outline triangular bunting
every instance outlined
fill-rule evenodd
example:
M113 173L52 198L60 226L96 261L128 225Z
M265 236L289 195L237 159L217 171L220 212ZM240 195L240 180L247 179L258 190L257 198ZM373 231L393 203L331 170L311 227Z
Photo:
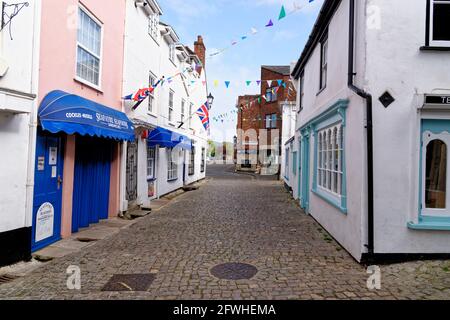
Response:
M267 27L272 27L274 25L272 19L270 19L266 26Z
M283 5L280 12L278 20L281 20L286 17L286 13L284 5Z

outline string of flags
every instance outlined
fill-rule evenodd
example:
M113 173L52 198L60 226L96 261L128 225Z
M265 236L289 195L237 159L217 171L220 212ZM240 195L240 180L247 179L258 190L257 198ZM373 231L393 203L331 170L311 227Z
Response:
M293 2L293 9L289 12L287 12L285 7L283 4L279 13L277 22L273 22L277 20L271 18L263 27L265 29L269 29L274 27L276 23L277 23L289 16L303 9L307 4L300 5L299 2ZM257 35L260 31L255 27L251 27L250 32L242 35L239 39L235 39L231 41L231 44L208 55L207 58L211 58L221 54L233 47L237 45L241 42L245 41L251 37ZM315 0L307 0L307 3L311 3Z
M285 80L281 79L274 79L272 80L264 80L267 83L268 87L272 87L274 83L279 85L279 87L283 86L285 88L287 87L287 83L293 82L290 79L286 82ZM224 84L225 88L228 89L232 86L232 82L228 80L225 81L213 80L213 83L214 87L218 87L222 84ZM255 83L256 86L260 86L263 83L263 80L245 80L242 84L248 87Z

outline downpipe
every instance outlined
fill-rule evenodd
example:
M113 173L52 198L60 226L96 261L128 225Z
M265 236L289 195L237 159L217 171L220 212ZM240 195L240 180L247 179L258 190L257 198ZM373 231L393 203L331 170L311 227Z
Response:
M371 94L358 87L354 83L354 77L356 74L354 71L354 64L355 24L355 0L350 0L349 29L349 52L348 59L349 57L348 66L348 87L359 96L366 100L366 120L367 140L366 144L367 148L367 191L368 227L368 238L366 246L368 250L368 260L372 260L374 256L374 188L373 179L374 175L373 156L373 100Z

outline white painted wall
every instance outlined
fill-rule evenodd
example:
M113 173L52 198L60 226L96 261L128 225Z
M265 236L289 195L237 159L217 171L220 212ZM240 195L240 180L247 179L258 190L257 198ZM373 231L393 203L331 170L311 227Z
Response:
M207 87L203 83L206 79L206 74L204 68L200 76L195 70L186 72L179 76L175 77L170 84L167 80L162 87L158 87L158 125L175 132L182 134L195 141L196 152L195 159L195 171L194 175L188 175L188 166L191 152L183 150L180 156L180 163L178 167L179 173L177 181L167 181L167 149L160 149L158 163L158 179L157 188L158 196L164 195L201 179L205 178L205 173L200 170L202 148L207 149L207 143L208 133L204 128L199 118L195 113L199 107L207 101ZM169 43L166 39L162 39L160 47L160 63L162 75L171 76L183 71L194 64L191 56L186 59L177 54L174 62L169 59ZM172 121L168 120L169 98L169 93L171 89L174 93L174 108ZM185 100L184 123L182 127L178 128L181 123L181 110L182 100ZM189 105L193 103L192 114L189 114ZM183 166L185 169L185 180L183 183Z
M286 142L290 139L295 136L295 131L297 116L297 111L295 103L285 103L281 103L282 113L282 133L281 144L282 148L281 161L281 178L284 179L286 184L292 187L293 181L292 179L285 179L285 177L291 177L288 175L292 173L292 166L289 174L289 172L286 173L285 163L286 151ZM293 164L291 158L290 163Z
M197 151L195 163L196 167L195 174L191 176L187 174L189 159L189 152L183 150L179 156L178 177L177 181L167 181L167 148L157 148L155 173L156 197L164 195L180 188L184 185L183 178L183 163L186 162L186 179L185 184L189 184L205 177L205 173L200 173L201 148L206 146L207 135L196 114L192 118L190 128L187 120L182 128L178 129L181 119L181 100L185 100L185 121L189 116L189 106L192 101L194 112L206 101L207 91L202 81L206 80L205 71L200 76L195 72L187 72L182 76L174 77L172 82L166 81L155 90L153 108L151 113L148 107L148 100L144 101L136 110L130 110L134 103L129 101L124 103L124 108L130 118L142 121L154 128L160 126L187 136L196 142ZM127 0L124 75L123 90L125 95L131 94L139 88L143 88L149 85L149 76L150 72L158 79L164 76L168 78L184 70L192 64L192 57L184 59L177 54L174 61L169 60L169 47L171 43L168 37L165 37L165 27L160 25L159 37L155 39L148 33L149 15L163 12L154 10L156 6L136 7L133 0ZM147 145L146 140L138 137L138 198L135 204L147 206L151 203L148 194L147 167ZM174 90L174 110L172 122L168 120L169 91ZM122 186L122 211L128 205L125 199L125 188ZM122 165L122 184L125 184L125 165ZM191 84L191 80L196 80L195 84ZM123 151L125 156L126 147Z
M348 31L348 22L349 2L344 0L338 9L329 26L328 76L327 87L319 94L320 64L320 46L316 47L304 70L305 80L305 86L303 102L303 109L297 117L297 131L311 120L325 111L340 99L349 99L350 103L347 112L347 121L345 138L346 150L347 183L348 201L348 214L346 215L317 196L310 192L310 214L339 242L358 260L364 250L365 238L363 228L363 217L366 213L365 188L365 157L364 138L365 134L364 123L364 101L358 97L347 88ZM310 183L309 190L312 190L314 163L314 135L310 141ZM364 53L363 46L358 46L357 54L361 58ZM297 92L300 92L299 83L295 82L297 86ZM298 135L295 144L298 149ZM363 20L356 25L360 28ZM298 188L294 192L298 194Z
M2 65L8 67L8 71L0 80L0 144L4 153L0 159L0 232L31 226L34 171L35 132L36 124L36 99L32 97L37 93L37 81L39 45L40 2L31 0L28 7L26 7L14 18L12 32L13 40L10 39L7 27L0 34L0 56ZM8 1L9 4L17 3L22 1Z
M415 231L407 228L408 221L418 222L419 198L420 121L424 117L434 116L418 110L422 105L425 94L450 92L450 57L447 52L420 51L425 42L426 1L409 1L367 0L356 2L355 84L373 95L374 135L374 179L375 253L450 253L450 232L438 231ZM318 96L320 49L316 48L305 69L305 85L304 108L297 119L297 128L301 127L311 119L320 114L338 99L350 99L350 104L347 113L346 135L345 139L346 147L348 214L344 215L313 194L310 200L310 213L358 260L366 250L364 246L367 242L367 187L365 109L365 101L347 89L348 33L342 31L348 29L348 0L343 0L329 27L329 63L327 88ZM388 90L397 101L386 109L377 99ZM438 115L450 120L450 110ZM310 170L311 180L313 176L313 162L311 158ZM314 136L310 142L313 148Z
M418 221L419 168L420 120L425 115L416 110L422 105L423 94L440 93L450 94L450 52L433 52L419 51L420 47L425 45L426 1L394 0L368 0L367 4L371 12L378 7L380 14L380 28L368 28L365 32L367 40L367 67L366 84L374 98L374 167L375 209L375 249L377 253L450 253L450 232L434 231L414 231L407 228L407 221ZM381 104L378 99L387 89L397 101L386 109ZM441 115L450 120L450 109ZM442 87L447 91L434 91Z

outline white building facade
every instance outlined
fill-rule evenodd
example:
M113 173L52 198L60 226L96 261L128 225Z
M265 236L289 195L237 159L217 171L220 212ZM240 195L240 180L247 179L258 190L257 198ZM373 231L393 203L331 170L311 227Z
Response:
M295 102L284 102L280 103L282 110L282 124L281 143L282 147L281 152L281 178L287 187L292 193L295 198L297 198L296 194L298 165L298 149L295 143L295 136L297 116L297 108Z
M124 96L134 92L141 88L145 88L160 82L153 92L141 103L137 105L135 101L126 101L124 107L127 114L136 126L136 143L129 143L123 151L122 182L122 212L138 207L149 207L151 201L204 178L206 169L205 163L208 133L195 113L207 100L206 72L204 66L204 61L200 60L195 51L181 44L179 37L171 26L160 21L163 11L155 0L145 1L145 6L134 0L128 0L127 5L124 74ZM174 140L182 139L184 143L174 143Z
M38 87L39 42L40 10L40 1L30 0L28 6L24 6L20 1L10 1L3 3L5 12L9 15L18 9L18 13L11 22L6 15L4 23L9 22L0 33L0 142L3 152L0 162L0 192L2 196L0 203L0 240L3 245L0 246L0 266L29 258L31 254L31 234L33 199L35 144L37 111L36 98Z
M311 215L358 260L387 259L407 255L446 255L450 253L450 198L448 190L448 147L450 132L450 37L448 26L450 15L450 4L446 1L424 0L410 1L362 0L329 1L324 2L322 10L302 55L293 71L298 90L297 104L299 109L295 144L300 151L298 189L296 193L303 208Z

